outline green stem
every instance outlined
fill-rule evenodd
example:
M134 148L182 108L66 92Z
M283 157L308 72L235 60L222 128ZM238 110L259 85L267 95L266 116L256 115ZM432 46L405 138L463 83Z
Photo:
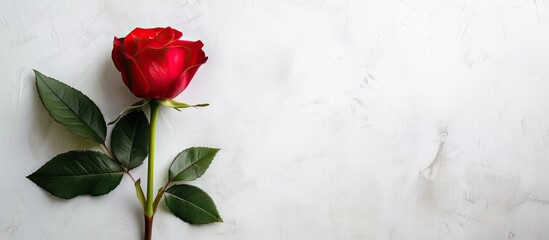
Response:
M154 214L154 210L153 206L154 200L154 160L155 142L156 128L157 118L160 106L156 101L153 100L149 102L151 111L150 118L150 139L148 163L147 188L147 199L145 212L145 216L151 217L151 220Z

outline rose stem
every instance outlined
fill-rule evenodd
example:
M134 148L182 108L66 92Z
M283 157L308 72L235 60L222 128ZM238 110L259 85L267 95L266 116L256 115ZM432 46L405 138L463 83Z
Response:
M150 103L150 108L151 112L150 117L150 130L148 166L147 185L147 199L145 213L145 239L150 240L152 235L152 229L154 213L153 205L154 201L153 191L154 189L154 158L155 142L156 128L157 118L159 110L159 105L156 101L152 100Z

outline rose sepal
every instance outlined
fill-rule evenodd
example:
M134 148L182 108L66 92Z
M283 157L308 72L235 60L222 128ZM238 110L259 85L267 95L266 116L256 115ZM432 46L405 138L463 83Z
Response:
M186 103L178 102L172 99L156 99L155 101L159 104L166 107L173 108L179 111L183 108L196 107L194 108L201 107L205 107L210 105L207 103L198 104L192 105Z
M119 121L121 117L133 111L143 107L147 105L149 103L150 99L143 99L139 101L132 104L121 112L116 119L115 119L107 124L108 125L110 125L114 124Z

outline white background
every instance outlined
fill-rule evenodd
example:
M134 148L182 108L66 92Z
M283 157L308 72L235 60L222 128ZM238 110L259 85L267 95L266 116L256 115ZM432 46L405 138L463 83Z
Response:
M126 176L117 189L105 196L63 200L53 197L25 178L58 153L95 147L52 121L38 100L31 69L36 69L83 91L98 104L108 122L126 106L138 100L126 89L110 58L113 36L123 37L135 27L171 26L184 32L184 39L203 40L209 60L177 100L189 103L211 103L211 107L178 111L167 109L161 111L157 142L157 188L167 178L167 167L178 152L190 146L207 146L223 148L205 175L193 183L212 195L225 223L191 227L170 214L163 203L155 218L154 239L399 239L549 239L549 0L279 0L144 1L0 0L0 150L0 239L141 239L143 220L131 181ZM144 178L146 168L143 164L133 175Z

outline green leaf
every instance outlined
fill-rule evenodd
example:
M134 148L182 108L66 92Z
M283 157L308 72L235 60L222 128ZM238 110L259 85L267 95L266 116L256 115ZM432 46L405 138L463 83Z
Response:
M216 154L220 149L216 148L198 147L193 147L185 150L179 153L172 163L169 169L169 177L170 181L189 181L198 178L203 175L208 168Z
M56 156L35 172L26 177L42 188L52 194L59 197L67 199L73 198L80 195L89 195L96 196L103 195L108 193L118 186L123 176L124 170L105 154L93 151L71 151Z
M200 189L194 186L183 184L179 185L175 185L166 190L165 201L166 204L172 213L184 221L191 224L205 224L223 221L219 214L213 201L207 193Z
M115 156L124 167L128 169L132 169L142 164L144 159L147 157L149 144L149 134L150 128L149 123L144 113L140 110L134 111L124 116L115 126L112 132L111 141L111 145L112 151Z
M143 99L139 101L135 103L134 103L125 109L119 114L117 118L112 121L107 124L110 125L111 125L119 121L121 117L128 113L143 107L147 105L149 103L150 99Z
M92 140L98 143L104 143L106 135L106 125L102 113L92 100L91 100L81 92L67 85L52 78L46 76L39 72L34 70L36 81L37 90L42 103L51 116L58 122L66 127L69 131L81 136Z
M183 108L196 107L205 107L210 105L206 103L193 105L188 104L175 101L176 100L168 99L157 99L156 102L166 107L174 108L175 109L179 111L179 109Z

